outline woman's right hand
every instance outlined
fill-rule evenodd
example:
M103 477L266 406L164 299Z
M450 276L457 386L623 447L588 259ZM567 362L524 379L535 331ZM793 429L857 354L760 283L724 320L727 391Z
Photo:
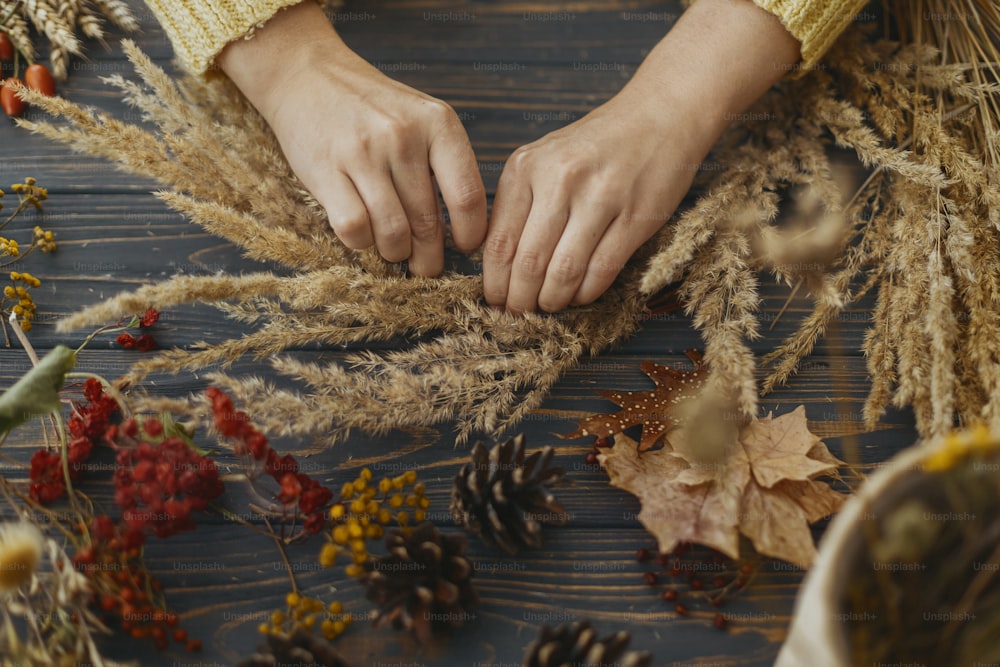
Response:
M394 263L408 260L410 273L420 276L435 276L443 270L443 221L434 184L435 180L449 212L455 246L466 252L478 249L486 234L486 195L472 148L460 120L449 105L388 77L347 48L315 2L308 1L277 13L249 39L231 42L220 55L217 62L269 122L294 172L327 212L333 230L347 247L360 249L375 245L383 258Z

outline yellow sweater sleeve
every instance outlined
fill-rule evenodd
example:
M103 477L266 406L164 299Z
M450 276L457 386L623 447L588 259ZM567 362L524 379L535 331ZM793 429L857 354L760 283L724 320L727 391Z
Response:
M282 8L300 3L303 0L146 0L146 4L156 16L172 44L176 55L182 67L188 72L198 75L204 74L220 51L231 41L246 36L269 19Z
M759 7L777 16L788 31L800 41L802 59L798 70L802 72L814 67L840 34L852 23L867 4L869 0L753 0Z

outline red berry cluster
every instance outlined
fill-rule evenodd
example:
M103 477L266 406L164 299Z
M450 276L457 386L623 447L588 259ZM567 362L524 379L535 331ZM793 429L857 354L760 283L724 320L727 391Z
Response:
M85 462L89 459L94 446L101 442L110 428L112 419L119 411L118 403L112 396L106 393L101 382L94 378L89 378L84 385L84 397L88 403L75 405L68 424L71 439L68 445L68 463L70 480L76 483L82 476ZM61 454L48 448L41 448L33 454L30 463L29 477L31 481L29 492L31 498L43 504L51 503L65 495L66 491Z
M154 350L158 348L156 341L149 333L143 333L137 337L127 332L123 332L117 337L116 342L122 347L126 349L134 349L140 352L146 352ZM134 320L136 326L147 328L155 324L159 318L159 312L153 308L149 308L143 315Z
M674 604L674 611L679 615L688 615L689 608L680 600L682 593L705 598L711 607L721 607L731 595L747 586L754 569L751 563L745 562L736 567L735 563L725 563L728 559L713 550L708 558L695 559L691 558L685 559L685 555L693 551L688 544L681 544L672 553L661 553L653 559L651 552L645 548L637 550L636 558L640 563L652 560L661 568L661 572L648 571L643 574L644 583L651 587L656 586L663 577L672 579L662 594L663 601ZM714 626L721 630L726 630L730 622L724 613L716 612L713 619Z
M267 438L254 427L246 413L235 409L230 397L217 387L209 387L205 393L211 402L216 428L221 435L234 441L234 450L237 455L252 458L253 462L248 477L253 481L262 469L279 484L279 491L273 495L285 511L296 509L306 517L303 529L308 534L314 534L323 530L326 520L326 508L333 498L333 493L318 482L300 471L296 459L291 455L280 456L270 446Z
M79 550L73 558L74 566L88 577L95 592L96 601L102 611L119 619L121 628L136 639L151 638L158 649L166 649L171 638L190 652L201 650L200 640L189 639L185 630L179 627L177 614L164 610L159 594L163 585L143 566L141 552L146 534L140 529L117 524L107 516L99 516L82 529L87 534L89 545Z
M154 444L145 440L162 438L165 429L159 419L150 417L143 420L141 429L136 419L125 420L118 430L119 444L127 442L136 444L120 448L117 457L118 467L114 475L115 501L122 509L122 521L131 529L139 530L148 529L158 537L165 538L178 532L194 529L195 523L190 513L206 509L209 502L223 493L224 489L214 461L199 454L178 436L167 437Z

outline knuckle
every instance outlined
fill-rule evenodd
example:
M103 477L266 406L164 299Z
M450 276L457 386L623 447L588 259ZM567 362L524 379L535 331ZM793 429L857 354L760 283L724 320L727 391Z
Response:
M435 98L428 101L426 107L427 112L432 119L436 122L443 125L461 125L460 119L452 106L445 101Z
M574 285L582 279L585 273L586 268L584 264L573 257L568 255L558 255L550 261L549 272L554 282L559 286L568 285Z
M465 211L473 210L485 203L486 197L486 191L481 179L466 179L454 189L456 190L451 194L451 203L454 208L458 210Z
M517 246L517 239L505 232L491 230L484 245L484 256L496 260L506 263L510 261L513 256Z
M517 177L526 173L530 168L532 160L532 151L530 146L521 146L512 153L508 158L504 166L503 174L500 176L508 175L512 177Z
M545 259L539 252L532 250L519 250L515 257L513 265L513 270L518 274L526 277L530 279L536 279L541 277L545 271Z
M408 118L391 115L380 115L373 119L371 129L360 137L369 148L386 145L394 149L398 149L407 145L409 137L412 136L412 124Z
M553 185L556 190L567 192L575 191L579 186L582 180L588 178L591 172L591 166L587 163L578 159L571 158L560 162L559 166L552 174Z
M409 222L405 218L399 217L394 217L380 221L379 226L379 235L382 241L389 245L395 246L404 242L409 238L410 234Z
M344 242L350 246L352 242L356 244L362 239L364 239L369 227L369 223L367 216L359 215L351 216L335 214L329 217L330 224L334 231Z
M595 205L601 207L606 207L611 206L618 200L621 195L622 189L615 184L609 176L603 175L599 175L591 179L587 187L588 193L588 199Z

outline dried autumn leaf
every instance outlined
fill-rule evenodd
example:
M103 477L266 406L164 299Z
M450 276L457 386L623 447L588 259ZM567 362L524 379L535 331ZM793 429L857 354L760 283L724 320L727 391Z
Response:
M808 428L803 405L793 411L776 418L754 419L742 428L723 460L704 464L687 454L682 431L660 450L643 452L634 440L620 433L615 438L615 447L602 449L598 458L609 474L612 485L635 494L643 504L638 519L658 540L660 551L672 551L682 541L706 545L734 558L739 558L739 534L749 537L758 553L807 567L817 553L808 525L837 511L847 497L814 478L835 473L840 463Z
M703 367L701 352L687 349L684 353L696 367L691 371L677 370L645 360L639 368L655 382L656 388L650 391L600 391L601 396L616 403L624 409L614 414L597 414L578 420L578 429L560 437L568 439L587 436L610 437L632 426L643 425L639 446L640 451L646 451L653 447L662 436L680 425L679 417L670 411L684 401L697 396L708 374Z

